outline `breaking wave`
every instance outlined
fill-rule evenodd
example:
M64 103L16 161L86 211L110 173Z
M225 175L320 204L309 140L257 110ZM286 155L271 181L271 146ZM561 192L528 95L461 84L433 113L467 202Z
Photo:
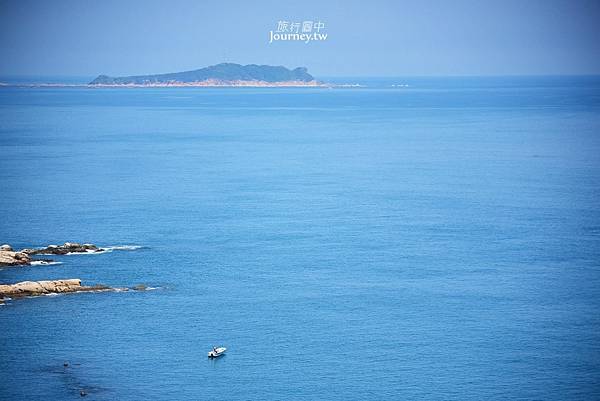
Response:
M54 265L61 264L64 262L54 261L42 261L34 260L30 262L30 265L36 266L37 265Z
M107 253L115 251L127 251L141 249L145 246L133 245L116 245L114 246L100 247L101 251L88 250L85 252L70 252L65 255L95 255Z
M144 248L143 246L135 245L119 245L117 246L113 246L102 248L105 249L108 251L119 250L135 250Z

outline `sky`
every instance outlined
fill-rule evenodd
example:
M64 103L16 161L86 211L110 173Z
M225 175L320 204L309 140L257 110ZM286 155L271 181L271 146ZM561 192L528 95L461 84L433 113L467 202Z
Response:
M320 0L274 1L116 0L0 0L0 75L59 76L134 75L191 70L223 62L282 65L292 68L304 65L316 77L377 76L520 75L563 75L600 74L600 0L512 0L330 1ZM291 23L309 21L323 23L320 33L328 33L325 40L306 43L299 41L276 41L269 43L270 31L277 31L279 21Z

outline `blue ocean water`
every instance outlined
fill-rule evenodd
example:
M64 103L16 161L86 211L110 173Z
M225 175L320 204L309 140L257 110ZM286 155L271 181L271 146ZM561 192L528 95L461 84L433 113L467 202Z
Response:
M507 78L361 79L362 88L233 88L105 89L0 87L0 242L19 248L71 241L143 246L136 250L56 257L63 264L0 269L0 283L44 279L81 278L84 283L129 286L142 283L159 289L144 292L90 293L16 300L0 307L0 400L74 400L83 389L89 400L372 400L600 399L600 78ZM209 361L205 355L214 344L229 347L227 356Z

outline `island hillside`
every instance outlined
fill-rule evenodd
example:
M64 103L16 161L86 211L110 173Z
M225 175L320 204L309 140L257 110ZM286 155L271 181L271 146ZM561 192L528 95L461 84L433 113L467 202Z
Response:
M195 70L182 72L151 75L146 75L119 77L112 77L105 75L101 75L88 84L94 86L317 86L318 84L314 77L308 73L306 68L300 67L291 70L282 66L256 65L244 65L228 63L219 64Z

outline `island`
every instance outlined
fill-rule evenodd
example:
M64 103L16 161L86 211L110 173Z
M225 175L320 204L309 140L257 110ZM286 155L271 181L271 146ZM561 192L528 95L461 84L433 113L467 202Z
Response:
M257 65L253 64L243 65L232 63L223 63L195 70L182 72L148 75L117 77L112 77L102 74L87 85L94 87L218 87L224 86L267 87L304 87L327 86L319 82L302 66L291 70L283 66Z

